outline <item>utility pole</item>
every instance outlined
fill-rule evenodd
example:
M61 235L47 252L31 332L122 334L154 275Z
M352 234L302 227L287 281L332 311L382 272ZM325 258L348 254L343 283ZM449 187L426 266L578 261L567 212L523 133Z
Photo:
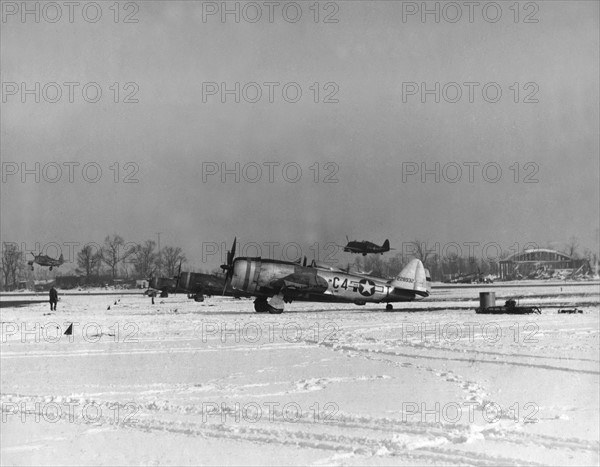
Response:
M161 232L156 233L156 234L158 238L158 259L157 263L158 269L159 274L160 274L162 266L161 248L160 243L160 238Z

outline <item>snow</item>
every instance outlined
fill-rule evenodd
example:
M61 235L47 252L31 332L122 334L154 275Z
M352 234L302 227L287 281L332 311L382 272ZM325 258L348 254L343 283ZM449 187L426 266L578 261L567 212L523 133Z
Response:
M395 312L384 312L383 307L293 302L283 315L256 314L251 300L212 297L199 304L180 295L156 299L156 305L140 293L105 295L60 293L58 311L50 313L48 303L2 308L1 381L1 464L6 465L518 465L599 465L599 284L579 283L570 286L458 287L437 290L423 302L395 304ZM542 306L542 315L476 315L479 291L495 290L497 305L512 296L522 297L521 304ZM558 307L583 308L584 314L557 315ZM72 322L73 335L63 335Z

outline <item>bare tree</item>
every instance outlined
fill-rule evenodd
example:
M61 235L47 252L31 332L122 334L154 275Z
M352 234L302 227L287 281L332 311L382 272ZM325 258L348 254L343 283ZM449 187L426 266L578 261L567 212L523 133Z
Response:
M391 258L387 260L388 266L388 273L390 277L396 277L403 268L404 264L403 263L403 259L401 254L397 254Z
M577 237L573 236L569 239L569 241L566 245L565 252L568 256L574 259L578 258L577 250L579 247L579 243Z
M101 251L102 261L110 267L113 279L116 277L117 267L119 263L123 261L133 253L133 247L128 249L124 248L125 243L123 238L121 236L114 234L116 235L106 237Z
M135 274L140 278L148 278L155 268L158 256L155 252L156 242L147 239L143 244L134 247L131 261L134 266Z
M429 263L433 264L436 260L438 256L434 249L427 249L426 242L423 242L418 239L408 243L413 246L412 256L422 261L425 266Z
M387 264L383 262L379 256L375 255L371 255L363 259L365 269L368 271L371 271L370 274L380 277L386 277L387 268Z
M97 269L102 260L102 255L101 251L94 252L94 248L89 244L84 246L77 256L77 262L78 268L75 270L79 273L84 273L88 279L92 276Z
M177 274L180 262L184 264L187 260L180 247L175 247L167 246L162 249L162 263L166 271L165 271L168 277L171 277Z
M455 252L450 252L443 260L443 264L445 273L453 276L456 274L461 272L461 268L462 264L461 257Z
M412 256L420 260L424 263L426 262L429 256L430 252L426 248L426 242L421 242L418 238L408 244L413 246Z
M442 273L440 266L439 261L439 256L435 249L427 249L427 243L419 240L420 239L416 239L408 244L413 247L411 256L420 260L427 269L429 269L432 279Z
M4 283L5 287L16 283L17 279L17 272L23 267L23 254L19 249L17 244L5 242L3 246L2 254L0 264L1 269L4 276Z

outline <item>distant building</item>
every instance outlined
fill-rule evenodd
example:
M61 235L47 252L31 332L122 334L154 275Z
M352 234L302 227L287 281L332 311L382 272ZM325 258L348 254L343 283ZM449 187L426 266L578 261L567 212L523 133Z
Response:
M567 269L572 270L576 270L588 261L573 258L564 253L558 251L547 249L531 249L520 253L517 253L503 260L499 261L499 273L501 279L546 278L550 277L554 271Z

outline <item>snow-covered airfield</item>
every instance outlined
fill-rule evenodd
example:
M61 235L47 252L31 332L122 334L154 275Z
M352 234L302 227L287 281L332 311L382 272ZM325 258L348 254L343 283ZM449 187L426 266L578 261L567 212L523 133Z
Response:
M266 465L599 465L599 283L547 286L434 288L431 298L417 303L397 304L392 314L374 306L293 303L283 315L255 314L251 300L213 297L200 304L179 295L157 300L155 306L142 294L87 295L61 294L57 312L50 314L48 303L2 308L1 381L2 404L1 465ZM498 304L510 296L522 296L521 304L537 304L543 309L542 315L475 315L479 291L495 290ZM584 314L560 315L556 310L576 306L584 310ZM46 295L18 298L44 300ZM62 334L74 323L71 336Z

